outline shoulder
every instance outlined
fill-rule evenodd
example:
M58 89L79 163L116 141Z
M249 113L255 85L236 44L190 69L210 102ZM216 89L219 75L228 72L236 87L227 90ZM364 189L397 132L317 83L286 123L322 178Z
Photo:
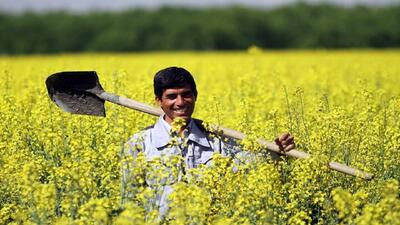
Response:
M125 145L127 149L133 150L132 149L136 150L141 151L145 146L146 139L150 136L151 132L154 127L154 125L152 125L145 128L134 134L130 137L129 138Z
M150 125L152 126L149 126L132 135L128 140L128 142L138 142L143 141L143 139L151 133L152 129L154 129L154 125Z
M218 149L221 154L226 155L232 156L236 154L241 151L242 151L240 146L235 139L232 138L225 135L221 132L211 129L209 129L207 124L201 120L197 119L193 119L194 122L201 132L205 134L207 138L210 142L214 149Z
M195 125L198 127L200 131L208 136L212 135L213 136L217 135L217 133L212 131L211 130L207 128L207 126L205 122L199 119L192 118Z

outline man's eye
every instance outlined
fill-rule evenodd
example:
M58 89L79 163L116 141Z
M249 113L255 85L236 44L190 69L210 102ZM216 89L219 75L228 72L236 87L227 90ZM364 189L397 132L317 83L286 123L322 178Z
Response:
M173 94L169 95L166 95L166 99L167 99L171 100L176 99L177 95Z
M191 92L186 92L188 93L184 93L182 96L182 97L187 98L193 97L193 93Z

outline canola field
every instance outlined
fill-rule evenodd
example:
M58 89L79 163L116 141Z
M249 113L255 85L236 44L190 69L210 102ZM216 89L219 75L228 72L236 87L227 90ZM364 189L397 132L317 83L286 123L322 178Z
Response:
M400 54L399 50L373 51L292 51L270 52L253 48L246 52L204 53L82 54L0 57L0 224L400 224L400 87ZM214 155L213 166L192 169L177 180L179 157L148 162L140 154L131 167L131 178L128 183L122 179L121 167L132 160L124 154L124 145L130 136L155 122L157 118L106 102L106 117L81 116L63 112L48 98L44 80L51 74L62 71L91 70L97 71L104 90L150 104L155 104L152 83L153 76L159 70L169 66L179 66L187 69L194 75L199 93L194 116L212 124L220 125L244 132L248 137L242 143L242 148L249 152L258 152L251 163L236 164L229 158ZM313 155L308 159L294 159L286 156L275 162L265 155L266 150L255 143L256 137L271 140L284 131L294 134L298 149ZM332 160L375 174L371 181L330 170L326 165ZM161 215L153 197L161 192L167 181L175 190L170 196L168 213ZM155 182L145 182L150 178Z

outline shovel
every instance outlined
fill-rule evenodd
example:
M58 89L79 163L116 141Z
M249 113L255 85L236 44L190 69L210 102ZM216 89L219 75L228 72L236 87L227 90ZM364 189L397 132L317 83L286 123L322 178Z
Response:
M52 100L58 106L64 111L76 114L100 116L105 117L105 110L104 105L105 101L110 102L156 116L160 116L164 113L161 109L120 96L106 92L99 83L99 79L95 71L69 71L67 72L61 72L53 74L46 79L46 84L49 96ZM346 174L366 179L372 179L373 175L345 165L335 162L329 162L328 166L332 169ZM258 142L269 150L276 153L291 156L297 158L306 158L310 157L310 154L294 149L287 152L282 152L279 148L279 146L274 143L259 139ZM246 137L243 133L228 128L218 127L226 137L242 140Z

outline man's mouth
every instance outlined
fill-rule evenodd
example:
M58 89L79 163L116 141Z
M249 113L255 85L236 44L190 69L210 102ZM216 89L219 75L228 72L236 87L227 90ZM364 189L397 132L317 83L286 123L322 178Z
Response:
M173 109L173 112L177 114L186 114L187 113L187 109L185 108L181 109Z

